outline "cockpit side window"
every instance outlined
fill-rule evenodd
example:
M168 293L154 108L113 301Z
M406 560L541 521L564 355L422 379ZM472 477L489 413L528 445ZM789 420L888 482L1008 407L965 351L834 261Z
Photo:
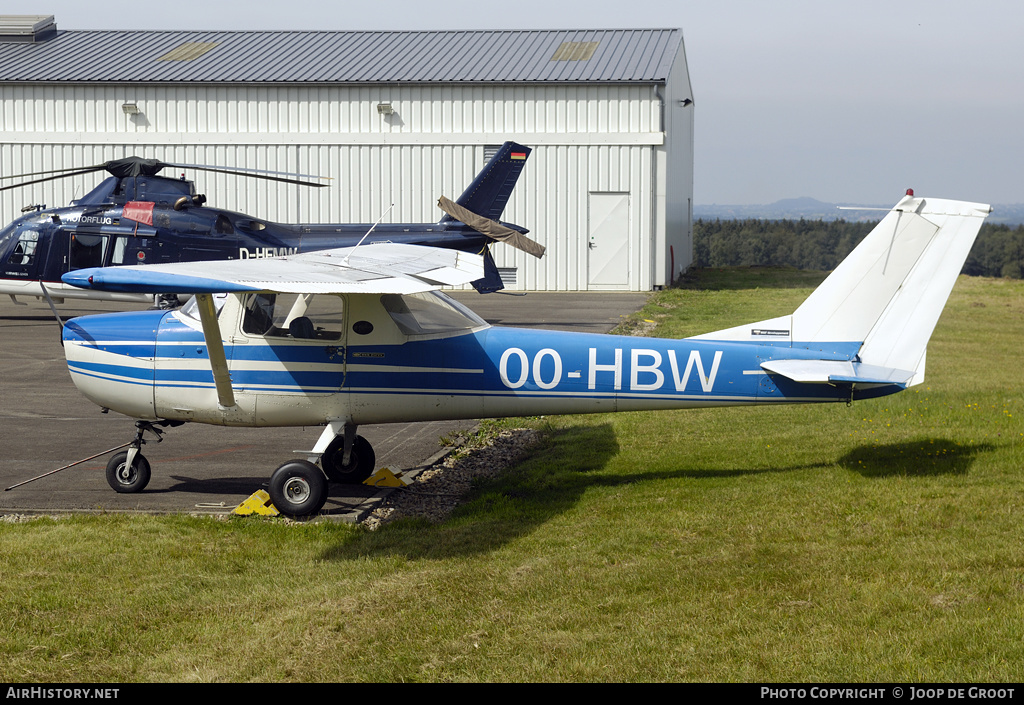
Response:
M302 340L340 340L344 327L344 301L341 297L328 295L257 293L245 298L242 325L243 332L251 335Z

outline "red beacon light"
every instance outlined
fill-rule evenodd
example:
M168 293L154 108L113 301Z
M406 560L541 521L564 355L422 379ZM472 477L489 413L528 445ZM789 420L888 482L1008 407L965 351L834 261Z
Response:
M906 196L913 197L914 195L914 190L911 188L906 190Z

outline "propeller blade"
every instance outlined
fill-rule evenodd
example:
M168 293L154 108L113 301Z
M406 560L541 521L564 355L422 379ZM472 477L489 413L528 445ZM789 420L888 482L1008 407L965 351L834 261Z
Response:
M441 195L438 201L438 206L448 215L489 237L497 241L503 242L534 256L540 258L544 255L546 248L525 235L494 220L476 214Z

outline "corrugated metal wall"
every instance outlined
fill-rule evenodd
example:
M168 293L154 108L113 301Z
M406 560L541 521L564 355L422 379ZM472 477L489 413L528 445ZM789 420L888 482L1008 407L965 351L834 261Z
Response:
M314 86L298 87L139 85L0 86L0 161L4 175L98 163L133 154L175 162L261 168L334 177L329 188L315 189L199 172L188 173L213 205L283 222L373 222L394 202L386 222L433 222L441 217L435 201L440 194L456 198L484 164L484 148L512 138L535 149L503 217L528 228L549 250L542 261L497 245L493 250L500 267L519 267L519 287L531 290L587 290L589 204L592 193L630 193L628 283L617 288L646 291L659 281L652 271L654 153L663 143L661 105L651 86L544 85L540 86ZM64 205L99 183L98 175L24 187L0 194L0 217L6 224L27 204ZM379 115L377 104L390 101L395 114ZM124 115L123 103L138 104L139 115Z

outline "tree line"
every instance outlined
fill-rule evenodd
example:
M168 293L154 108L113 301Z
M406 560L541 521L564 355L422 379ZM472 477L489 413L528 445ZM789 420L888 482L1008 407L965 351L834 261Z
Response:
M782 266L825 271L834 269L875 226L878 222L861 222L810 220L774 220L744 219L740 220L698 219L694 224L694 267L751 266ZM1024 225L1015 226L984 224L962 270L963 275L1024 279Z

